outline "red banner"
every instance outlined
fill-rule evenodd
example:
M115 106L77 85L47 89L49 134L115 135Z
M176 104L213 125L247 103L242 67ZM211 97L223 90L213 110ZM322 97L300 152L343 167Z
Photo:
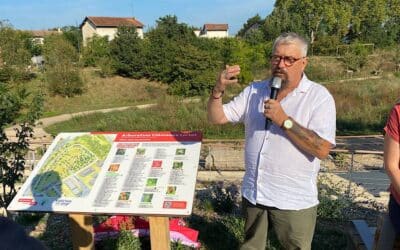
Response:
M175 141L186 142L184 141L191 142L197 142L202 140L202 133L199 131L176 131L178 132L170 131L144 131L142 132L118 132L116 137L115 142L131 142L138 141L143 142L147 141L156 142L162 142Z

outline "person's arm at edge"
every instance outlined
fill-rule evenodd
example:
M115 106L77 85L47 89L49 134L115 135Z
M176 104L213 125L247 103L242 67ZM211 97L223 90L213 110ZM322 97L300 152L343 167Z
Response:
M397 192L398 193L400 193L400 171L399 167L400 157L400 153L399 142L398 142L389 135L386 133L384 140L384 166L393 186Z

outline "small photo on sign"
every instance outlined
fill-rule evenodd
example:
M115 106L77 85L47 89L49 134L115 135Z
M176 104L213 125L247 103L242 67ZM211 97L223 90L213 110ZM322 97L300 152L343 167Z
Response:
M177 187L175 186L168 186L167 189L166 194L169 195L175 195L176 193L176 191Z
M118 148L116 152L116 155L125 155L126 149Z
M108 171L113 172L117 172L119 170L120 164L111 164L109 167Z
M184 148L179 148L177 149L176 150L176 155L185 155L185 153L186 149Z
M146 151L146 149L144 148L137 148L136 153L138 155L144 155Z
M130 194L130 192L121 192L119 195L118 200L129 200Z
M160 160L154 160L152 163L152 168L161 168L162 164L162 161Z
M184 168L183 167L183 162L181 161L174 161L173 163L173 167L172 168L176 170Z
M141 202L146 203L150 203L152 201L153 195L152 193L145 193L142 195Z
M149 178L148 180L147 178L146 187L155 187L157 184L157 180L159 179L155 178Z

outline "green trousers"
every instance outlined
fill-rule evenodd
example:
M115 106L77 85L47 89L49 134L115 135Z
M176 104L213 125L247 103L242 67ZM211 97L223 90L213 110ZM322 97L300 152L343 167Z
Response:
M247 199L243 198L242 206L245 219L245 239L240 249L243 250L265 250L269 226L272 226L283 249L288 250L300 249L305 250L311 249L311 244L315 228L317 213L317 206L301 210L281 210L276 208L259 205L252 205Z

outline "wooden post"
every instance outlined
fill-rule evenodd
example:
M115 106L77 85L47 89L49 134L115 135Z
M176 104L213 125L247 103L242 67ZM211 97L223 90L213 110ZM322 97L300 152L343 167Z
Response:
M94 248L94 234L92 217L91 215L75 214L69 214L70 223L71 227L72 239L73 249L76 250L93 250Z
M149 217L150 231L151 250L170 250L170 243L169 222L169 218L167 217L163 217L157 216L159 217Z

